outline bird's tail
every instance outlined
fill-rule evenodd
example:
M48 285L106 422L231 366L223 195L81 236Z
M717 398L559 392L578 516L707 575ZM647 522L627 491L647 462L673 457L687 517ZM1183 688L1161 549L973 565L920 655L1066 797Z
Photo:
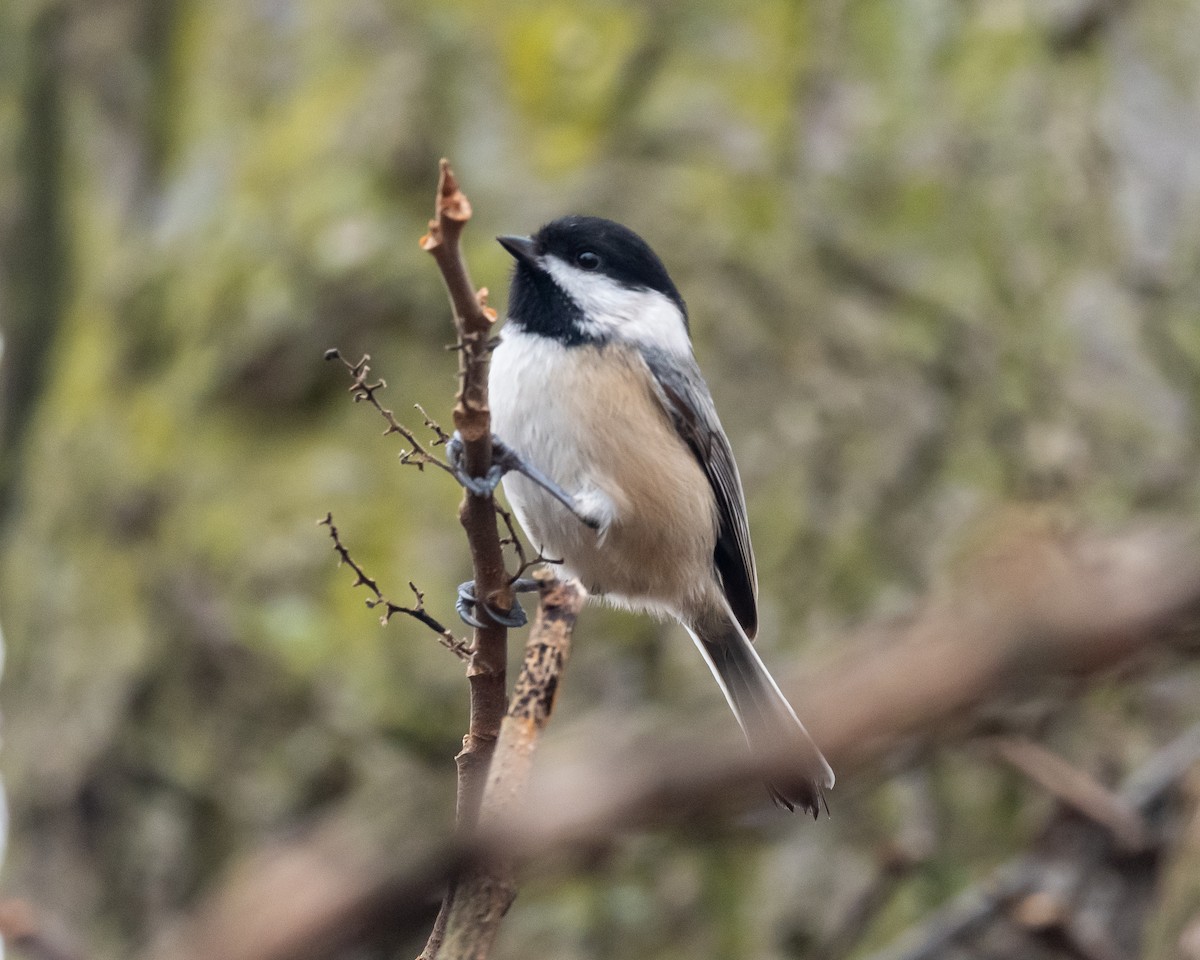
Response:
M795 777L773 776L766 784L774 802L791 810L797 806L816 817L824 800L823 790L834 787L834 773L761 660L754 646L731 613L717 621L689 627L689 632L707 661L755 755L778 756L789 750L797 757Z

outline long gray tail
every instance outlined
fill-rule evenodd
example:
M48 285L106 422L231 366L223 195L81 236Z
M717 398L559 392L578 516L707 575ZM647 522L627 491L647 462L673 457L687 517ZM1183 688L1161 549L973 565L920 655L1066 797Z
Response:
M757 755L779 755L789 743L798 761L795 777L776 777L768 780L767 786L774 802L791 810L797 806L816 817L824 799L823 790L832 788L835 780L834 773L761 660L753 644L731 614L719 621L687 628L707 661L746 737L752 752Z

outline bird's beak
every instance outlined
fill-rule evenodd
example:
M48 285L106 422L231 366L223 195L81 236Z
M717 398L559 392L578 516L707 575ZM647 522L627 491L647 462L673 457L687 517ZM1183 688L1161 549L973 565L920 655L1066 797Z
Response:
M498 242L511 254L516 261L533 267L537 266L536 242L530 237L507 235L497 237Z

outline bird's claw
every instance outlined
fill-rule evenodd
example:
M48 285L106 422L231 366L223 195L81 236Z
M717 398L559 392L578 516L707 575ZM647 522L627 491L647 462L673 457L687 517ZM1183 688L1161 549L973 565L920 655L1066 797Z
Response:
M486 603L478 600L474 594L474 580L460 584L457 591L456 608L461 619L469 626L478 629L491 625L476 617L472 611L476 609L482 610L492 624L512 629L524 626L527 622L527 616L514 595L512 610L501 611ZM516 581L513 586L516 590L522 581Z
M446 445L447 457L455 477L468 492L477 497L490 497L506 471L498 457L484 477L475 477L468 473L463 462L463 442L458 431L456 431Z
M489 469L487 475L481 478L472 477L464 473L457 475L464 488L477 497L491 497L505 472L502 466L494 463Z
M542 488L571 511L574 516L591 529L599 529L601 523L582 509L575 498L536 467L528 463L518 454L497 437L492 437L493 463L484 477L475 477L468 473L463 462L464 445L459 432L455 432L446 445L448 461L456 478L469 493L478 497L488 497L492 496L502 477L510 471L518 472Z

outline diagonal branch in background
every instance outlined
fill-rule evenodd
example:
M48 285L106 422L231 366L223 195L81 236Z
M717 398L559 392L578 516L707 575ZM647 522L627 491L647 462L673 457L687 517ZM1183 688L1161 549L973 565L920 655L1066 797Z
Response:
M940 737L969 735L980 708L1044 689L1045 682L1095 675L1170 646L1196 657L1193 638L1200 604L1200 530L1143 522L1114 535L1035 533L1000 542L951 590L935 596L908 623L880 625L845 643L846 654L809 672L803 682L784 685L790 699L803 705L810 729L847 784L858 769L871 766L902 747L935 742ZM539 790L526 805L507 840L536 854L545 845L585 843L610 836L612 830L677 820L687 812L712 812L718 799L736 807L759 797L750 791L759 778L790 773L789 756L750 757L733 737L707 743L701 751L683 736L656 735L654 742L623 743L615 728L587 756L546 770Z
M1110 833L1119 849L1128 855L1146 850L1149 841L1145 822L1135 809L1085 771L1072 765L1042 745L1020 737L998 737L990 744L1000 758L1044 789L1062 803L1103 827Z
M1094 924L1081 924L1073 914L1072 905L1046 888L1063 887L1063 867L1061 851L1025 853L995 869L982 883L973 885L901 938L901 944L872 955L870 960L934 960L946 956L958 956L957 941L982 929L1010 910L1018 925L1033 931L1052 931L1069 944L1071 954L1083 957L1124 955L1104 938L1099 936ZM1117 796L1118 802L1140 817L1147 817L1200 759L1200 724L1185 731L1171 743L1151 756L1130 776ZM1114 854L1125 864L1128 858L1117 848ZM1077 884L1081 877L1070 878Z
M909 622L880 624L846 640L846 653L835 662L808 671L806 682L788 685L788 692L812 709L824 745L843 771L843 784L881 766L899 751L913 757L935 742L947 745L973 735L972 719L1023 692L1035 695L1049 683L1106 676L1112 669L1180 656L1200 657L1194 638L1200 601L1200 535L1195 531L1137 522L1116 533L1030 538L1004 549L948 593L933 596ZM760 779L774 771L757 767L734 738L711 740L701 731L634 743L621 736L619 722L603 723L611 744L592 744L579 762L543 771L542 785L527 796L516 818L438 843L432 837L420 851L393 850L383 870L357 869L336 886L339 910L318 916L291 909L295 879L265 874L215 894L212 901L238 903L245 899L290 905L272 924L271 940L295 945L290 949L237 951L238 960L296 960L312 956L303 945L335 939L342 944L361 942L365 933L412 933L422 921L412 908L438 893L447 876L460 868L515 858L525 864L564 851L592 850L633 828L667 824L677 831L686 817L713 819L751 803L763 803ZM1200 728L1155 754L1128 780L1119 798L1141 814L1168 790L1200 756ZM209 946L252 942L236 924L251 921L245 912L202 909L187 952L150 955L159 960L229 960L233 954ZM961 931L992 914L999 895L1019 896L1029 878L1019 870L1016 876L999 873L986 897L977 888L943 916ZM345 915L373 917L355 933L345 927Z

